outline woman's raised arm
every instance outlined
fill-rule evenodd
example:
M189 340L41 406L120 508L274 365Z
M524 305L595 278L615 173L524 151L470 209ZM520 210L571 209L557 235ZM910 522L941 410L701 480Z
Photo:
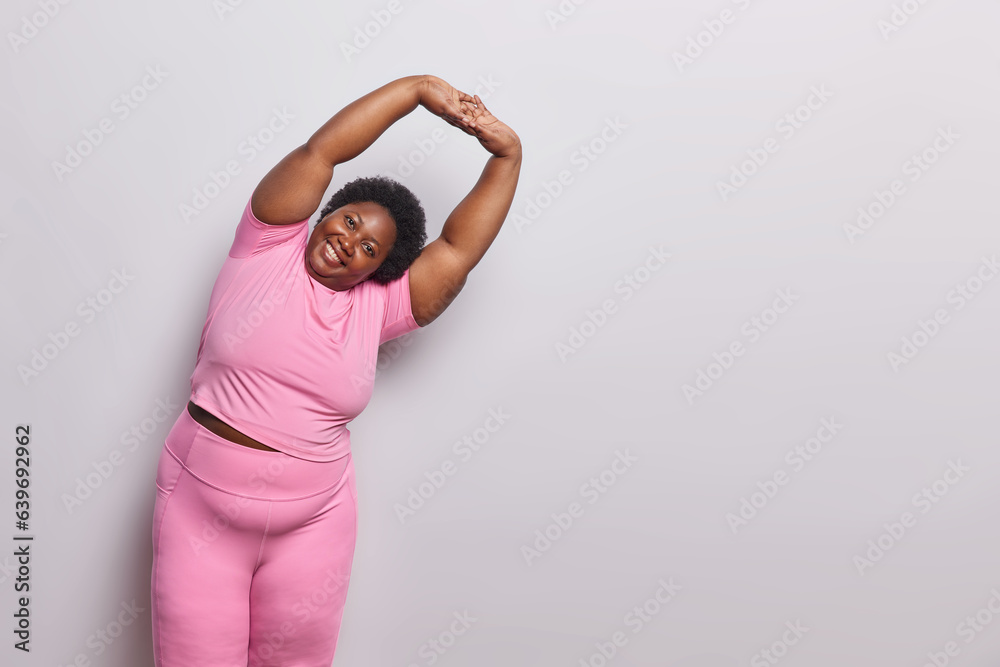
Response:
M410 268L409 275L411 306L414 318L420 326L426 326L443 312L463 288L469 273L481 259L499 232L511 205L518 181L522 154L519 137L487 109L477 95L472 103L462 101L466 119L451 123L474 135L491 155L477 183L447 218L440 236L426 246Z
M454 125L461 126L465 113L461 102L472 102L474 98L452 88L437 77L421 75L400 78L385 85L349 104L331 118L313 134L307 142L292 151L267 173L255 189L251 201L252 211L262 222L275 225L296 223L312 215L320 205L336 165L349 161L364 151L391 125L412 111L419 104L429 88L434 87L437 93L431 97L434 101L428 110L443 117Z

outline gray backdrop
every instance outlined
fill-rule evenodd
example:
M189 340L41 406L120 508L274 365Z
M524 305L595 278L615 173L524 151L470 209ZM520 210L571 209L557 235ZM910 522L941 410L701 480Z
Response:
M994 666L1000 656L996 421L1000 235L996 199L1000 55L997 2L719 0L710 3L637 1L276 3L230 0L171 3L20 1L4 3L3 171L0 232L4 342L0 603L4 618L3 665L152 665L148 582L153 481L161 443L184 403L211 288L251 191L269 169L348 102L399 76L429 72L481 97L523 139L521 182L505 227L457 300L437 322L382 348L374 398L352 428L359 492L359 536L336 664L730 667L740 665ZM338 168L328 194L358 175L393 174L422 197L435 238L445 217L475 182L488 156L476 141L418 107L359 158ZM16 528L16 426L29 425L30 514L26 530ZM30 654L14 649L19 602L17 548L30 544Z

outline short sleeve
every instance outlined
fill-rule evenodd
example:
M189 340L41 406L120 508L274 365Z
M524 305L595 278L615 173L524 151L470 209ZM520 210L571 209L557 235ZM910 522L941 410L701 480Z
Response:
M269 225L259 220L254 214L251 207L251 201L248 201L235 233L234 241L229 252L229 256L235 258L247 258L293 239L300 234L308 232L308 226L309 218L295 223L284 225Z
M384 285L385 291L385 314L383 320L379 345L420 328L412 315L409 284L409 269L407 269L401 277Z

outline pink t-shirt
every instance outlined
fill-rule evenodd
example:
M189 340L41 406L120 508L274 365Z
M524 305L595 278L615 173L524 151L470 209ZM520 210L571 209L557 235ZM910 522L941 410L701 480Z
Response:
M289 225L267 225L256 218L248 201L232 245L214 286L191 380L191 400L242 433L287 454L314 461L333 461L350 453L350 434L346 425L360 414L371 398L379 345L418 328L411 311L408 273L384 286L369 279L345 291L334 291L314 280L305 269L305 248L311 232L308 219Z

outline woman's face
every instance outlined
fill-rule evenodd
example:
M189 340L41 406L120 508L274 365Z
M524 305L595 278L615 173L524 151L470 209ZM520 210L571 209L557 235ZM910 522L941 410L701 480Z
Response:
M314 228L306 246L305 259L307 271L316 281L335 291L347 290L368 278L382 263L396 240L396 225L386 208L371 202L357 202L343 206L324 217Z

